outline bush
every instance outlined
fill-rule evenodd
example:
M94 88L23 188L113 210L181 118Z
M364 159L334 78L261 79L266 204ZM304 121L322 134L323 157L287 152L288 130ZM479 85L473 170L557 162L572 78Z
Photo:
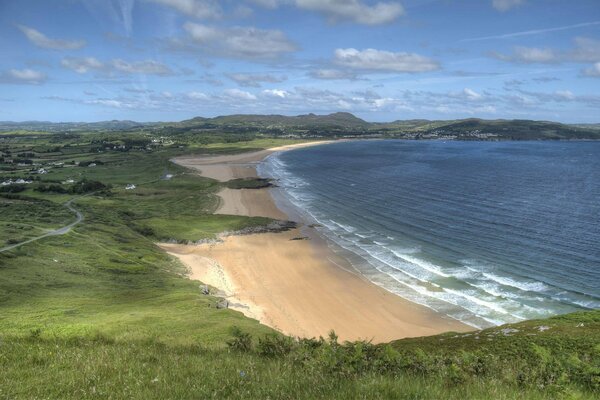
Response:
M26 186L24 185L6 185L8 186L4 186L0 187L0 193L18 193L26 190Z
M110 187L98 181L88 180L84 178L73 185L70 191L75 194L81 194L105 190Z
M239 327L235 326L232 329L232 336L234 337L226 342L228 346L231 350L242 352L250 352L252 349L252 336L248 333L242 331Z
M49 185L41 184L34 189L35 191L44 193L49 192L64 194L69 192L67 189L62 186L58 184L51 184Z
M132 226L133 230L146 237L151 237L155 236L155 232L154 232L153 228L147 226L133 225Z
M259 339L257 348L260 355L268 357L279 357L284 356L290 353L294 347L294 343L293 338L277 334L269 334Z

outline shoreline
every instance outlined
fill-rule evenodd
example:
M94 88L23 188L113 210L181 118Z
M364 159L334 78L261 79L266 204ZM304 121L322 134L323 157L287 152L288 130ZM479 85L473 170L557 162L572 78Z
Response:
M316 231L300 223L298 228L278 233L260 233L248 235L224 237L222 242L196 245L158 244L162 249L178 259L190 269L190 277L216 288L229 300L231 308L289 335L304 337L326 336L331 329L335 330L341 340L371 340L376 343L407 337L425 336L450 331L465 332L474 328L396 295L372 283L354 270L350 263L334 252ZM256 166L271 153L332 142L324 141L285 146L255 152L221 156L183 156L171 161L197 171L203 176L222 181L257 176ZM288 216L275 205L270 189L223 189L217 193L222 201L215 213L236 215L259 216L287 220Z

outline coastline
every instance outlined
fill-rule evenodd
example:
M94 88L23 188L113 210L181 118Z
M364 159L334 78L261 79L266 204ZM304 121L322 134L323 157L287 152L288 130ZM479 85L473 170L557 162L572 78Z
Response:
M218 289L221 295L229 299L231 308L289 335L304 337L326 336L332 328L342 340L371 340L376 343L407 337L425 336L450 331L467 331L473 328L418 304L410 302L370 282L352 269L350 264L330 249L326 241L310 228L301 226L286 232L224 237L222 242L197 245L159 244L163 249L186 265L190 271L190 278L199 280ZM236 178L257 177L256 165L273 152L327 143L323 142L310 142L297 145L285 146L256 152L233 155L204 157L200 156L180 157L172 161L197 171L203 176L223 181ZM287 220L288 216L277 207L269 189L222 189L218 194L222 201L216 213L267 217Z

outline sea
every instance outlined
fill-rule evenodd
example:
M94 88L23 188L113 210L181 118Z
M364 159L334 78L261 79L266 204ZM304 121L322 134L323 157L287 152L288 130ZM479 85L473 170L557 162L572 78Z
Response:
M600 308L600 142L486 142L366 140L340 142L273 154L258 166L259 175L277 180L276 199L282 209L291 208L326 239L332 249L348 260L354 269L376 284L404 298L432 309L477 328L481 328L582 310Z

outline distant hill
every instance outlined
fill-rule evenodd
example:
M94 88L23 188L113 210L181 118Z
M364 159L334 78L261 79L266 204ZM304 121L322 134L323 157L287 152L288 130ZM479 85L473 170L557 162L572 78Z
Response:
M111 121L104 121L88 123L84 122L59 122L57 123L45 121L28 121L22 122L0 121L0 132L4 131L25 130L47 132L60 132L83 131L116 131L142 127L149 124L126 120L113 120Z
M348 127L356 127L367 128L371 124L349 113L341 112L323 115L310 114L294 116L274 115L263 115L241 114L225 116L220 116L213 118L203 118L199 117L183 121L175 125L181 125L194 126L206 124L212 124L222 126L234 126L238 125L268 127L321 127L325 126Z
M159 122L141 123L133 121L108 121L89 123L57 123L33 121L25 122L0 122L0 132L23 131L52 132L112 132L116 131L133 132L143 131L163 135L232 134L297 137L389 137L410 139L485 140L600 140L600 124L575 124L571 125L548 121L518 120L485 120L476 118L456 120L427 120L423 119L399 120L387 123L371 123L346 112L338 112L326 115L307 114L295 116L239 114L210 118L198 117L178 122Z
M596 130L553 122L545 121L517 120L495 120L467 119L444 124L432 130L440 132L443 131L450 134L455 134L459 136L477 135L474 133L495 135L502 138L515 140L560 139L589 139L591 138L600 139L600 132Z

